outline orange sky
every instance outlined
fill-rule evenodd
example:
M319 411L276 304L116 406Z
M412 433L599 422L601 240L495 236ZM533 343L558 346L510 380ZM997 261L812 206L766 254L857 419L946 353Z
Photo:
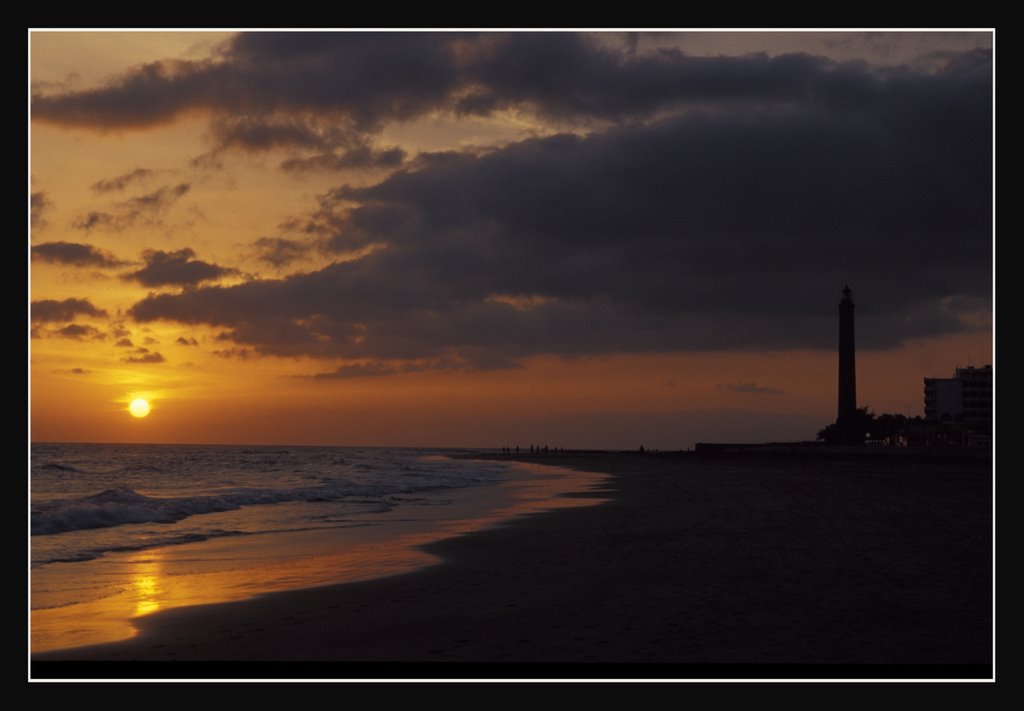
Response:
M299 90L268 107L256 90L223 101L194 86L233 74L258 83L256 52L283 51L266 42L247 48L225 33L32 33L31 152L31 436L34 441L171 442L442 446L691 447L695 441L809 439L835 417L837 310L842 280L849 280L858 306L858 402L878 412L923 413L922 377L951 375L957 365L992 363L991 302L986 303L984 262L992 250L990 225L947 236L953 244L971 243L981 262L964 266L962 279L942 265L909 263L896 244L888 262L851 254L846 264L823 264L812 289L796 293L793 279L769 263L747 288L750 270L763 240L742 224L720 237L699 233L708 267L682 277L692 292L678 292L656 269L685 252L655 228L628 251L629 234L565 246L552 265L537 257L536 270L495 256L524 229L573 231L593 214L572 205L577 188L605 172L594 168L556 184L559 193L521 192L547 210L538 224L527 201L517 215L500 206L485 220L478 216L504 198L473 190L496 171L543 163L562 149L602 167L621 165L617 141L645 147L647 125L658 139L689 147L687 131L708 130L685 106L636 95L637 112L557 103L560 90L529 86L502 75L508 64L487 65L458 87L438 68L438 100L404 84L388 93L355 77L352 91L366 91L365 104L341 105ZM690 66L682 54L656 54L668 46L694 57L787 57L790 50L833 54L822 76L836 76L853 56L909 66L941 44L952 53L991 48L989 33L893 38L888 45L861 35L678 35L640 40L636 55L621 54L618 35L569 48L584 60L640 73L637 56L662 57L650 69L677 62L680 72L733 72L734 67ZM329 277L343 281L353 279L331 301L367 294L356 318L308 304ZM496 49L468 41L444 49L460 71ZM415 202L453 175L466 182L465 200ZM683 192L685 232L715 197ZM419 289L407 297L428 314L416 320L402 300L390 305L389 284ZM322 62L337 61L333 46L305 64L300 78L316 85ZM494 314L508 314L509 332L463 334L468 324L492 324ZM142 63L158 61L160 78L138 98L130 93L147 75ZM692 342L670 332L676 323L711 330ZM149 417L133 419L126 408L138 396L151 401ZM618 269L595 281L592 262L607 254ZM757 310L773 300L802 303L795 314ZM495 105L487 111L451 107L469 95ZM790 64L769 62L765 85L788 75ZM417 216L399 228L380 216L384 210ZM388 65L372 48L373 64L352 65L367 75ZM609 334L606 324L636 324L637 333ZM595 234L621 216L612 210L595 222ZM275 238L298 251L274 260ZM723 257L709 252L732 239L738 246ZM296 341L271 331L282 325L297 329ZM768 336L758 329L772 318L780 325ZM150 296L157 317L137 306ZM899 318L907 325L904 338L893 337ZM458 222L434 222L466 208ZM634 260L653 259L651 269L632 266ZM941 81L930 68L921 85ZM529 176L561 175L551 166ZM887 313L882 298L905 310ZM616 202L610 190L595 205ZM543 59L547 44L531 45Z

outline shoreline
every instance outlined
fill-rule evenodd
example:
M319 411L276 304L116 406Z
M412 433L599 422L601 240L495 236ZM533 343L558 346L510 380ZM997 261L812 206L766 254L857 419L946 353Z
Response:
M440 563L440 559L425 549L430 543L493 526L536 511L590 504L586 501L562 494L587 493L603 480L605 475L586 475L566 468L520 462L504 462L505 479L491 484L435 489L389 506L386 510L348 513L345 526L265 532L246 536L221 536L180 544L116 550L82 562L56 561L32 572L31 648L34 654L60 655L80 648L131 640L148 614L171 609L237 602L275 593L386 578Z
M443 562L418 571L377 580L276 593L241 602L173 610L144 619L141 635L128 641L32 657L35 678L200 676L308 678L538 676L607 677L609 663L626 675L659 678L821 678L991 678L993 666L991 458L894 457L856 456L717 455L696 457L687 453L563 453L490 456L495 459L545 464L612 475L595 494L611 499L604 504L524 516L505 524L429 544L423 548Z

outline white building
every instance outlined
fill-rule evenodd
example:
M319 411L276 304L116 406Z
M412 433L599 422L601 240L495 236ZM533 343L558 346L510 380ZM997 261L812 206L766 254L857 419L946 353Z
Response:
M960 422L991 427L993 410L992 390L993 378L992 366L957 368L953 378L924 378L925 419L943 422Z

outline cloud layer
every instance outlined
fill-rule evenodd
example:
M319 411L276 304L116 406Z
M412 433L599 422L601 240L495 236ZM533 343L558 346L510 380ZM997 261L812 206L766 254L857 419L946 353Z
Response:
M636 44L617 47L598 36L572 33L283 33L240 33L212 59L200 61L160 61L136 67L105 86L89 90L38 94L32 98L33 119L100 130L149 127L196 111L210 113L215 152L234 148L251 152L288 147L306 154L282 164L288 170L329 169L359 165L397 166L404 156L400 147L374 148L370 137L384 125L440 112L465 116L486 116L505 109L574 124L601 125L626 120L643 120L669 111L714 109L731 111L816 105L827 111L873 111L894 97L898 88L919 89L921 76L907 69L872 70L859 63L841 63L807 54L692 57L678 50L636 51ZM954 57L952 62L968 62L985 72L991 54L981 50Z
M35 322L65 322L74 320L76 316L80 315L103 318L107 317L107 312L93 305L89 299L68 298L61 301L49 299L31 301L31 320Z
M195 111L209 114L214 151L289 151L280 167L291 172L370 166L393 171L377 182L336 186L290 226L338 261L316 271L225 286L202 285L232 271L196 259L191 250L146 253L147 266L129 276L144 285L188 287L179 293L152 294L130 308L136 321L165 319L223 329L236 354L310 355L344 361L320 377L364 377L422 369L507 367L530 355L690 350L834 348L838 291L848 282L858 305L858 346L884 349L912 339L978 328L978 316L991 310L992 53L984 49L948 55L941 71L837 62L807 54L693 57L676 50L637 51L569 33L454 34L255 33L239 35L213 60L147 64L98 89L35 97L32 117L53 123L101 129L150 127ZM548 135L490 149L419 154L376 144L383 126L433 115L481 117L507 111L545 124ZM260 258L280 269L308 252L310 241L265 237L252 244ZM120 213L89 214L79 226L118 225L146 205L125 202ZM742 383L726 387L742 392L767 392ZM158 191L147 196L157 203L175 196Z
M91 245L78 243L60 242L42 243L31 248L32 258L48 262L64 264L80 267L90 267L107 268L123 266L125 262Z
M205 110L223 117L218 125L221 145L237 142L250 147L287 144L323 148L354 127L364 129L442 109L482 116L507 107L527 107L544 115L586 119L616 119L646 115L669 108L725 105L755 107L771 104L800 104L811 100L831 108L869 108L884 99L889 81L909 72L897 69L884 76L855 63L839 63L805 54L698 57L667 49L645 52L612 46L595 36L570 33L283 33L242 33L210 60L154 62L135 68L104 87L78 92L39 94L33 100L34 119L101 129L143 127L172 120L185 112ZM334 122L318 129L306 121L310 115L331 116Z
M238 272L236 270L195 259L195 252L189 247L173 252L167 252L159 250L146 250L143 255L146 266L136 271L124 275L123 279L136 281L145 286L153 287L168 286L193 286L201 282L215 280Z

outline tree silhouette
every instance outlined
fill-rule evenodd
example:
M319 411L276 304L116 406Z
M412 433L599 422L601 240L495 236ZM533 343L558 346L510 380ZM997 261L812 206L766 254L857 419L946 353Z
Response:
M944 425L927 421L919 416L911 417L896 413L884 413L876 416L866 407L858 409L855 417L846 430L840 429L834 422L817 432L817 439L822 440L827 444L848 444L852 442L863 442L867 439L876 440L888 440L892 442L901 437L908 441L921 443L935 439L938 432Z
M872 428L875 422L875 417L866 406L857 409L853 418L842 427L837 423L830 424L817 433L817 439L822 440L827 444L848 444L854 442L863 443L869 433L873 432Z

